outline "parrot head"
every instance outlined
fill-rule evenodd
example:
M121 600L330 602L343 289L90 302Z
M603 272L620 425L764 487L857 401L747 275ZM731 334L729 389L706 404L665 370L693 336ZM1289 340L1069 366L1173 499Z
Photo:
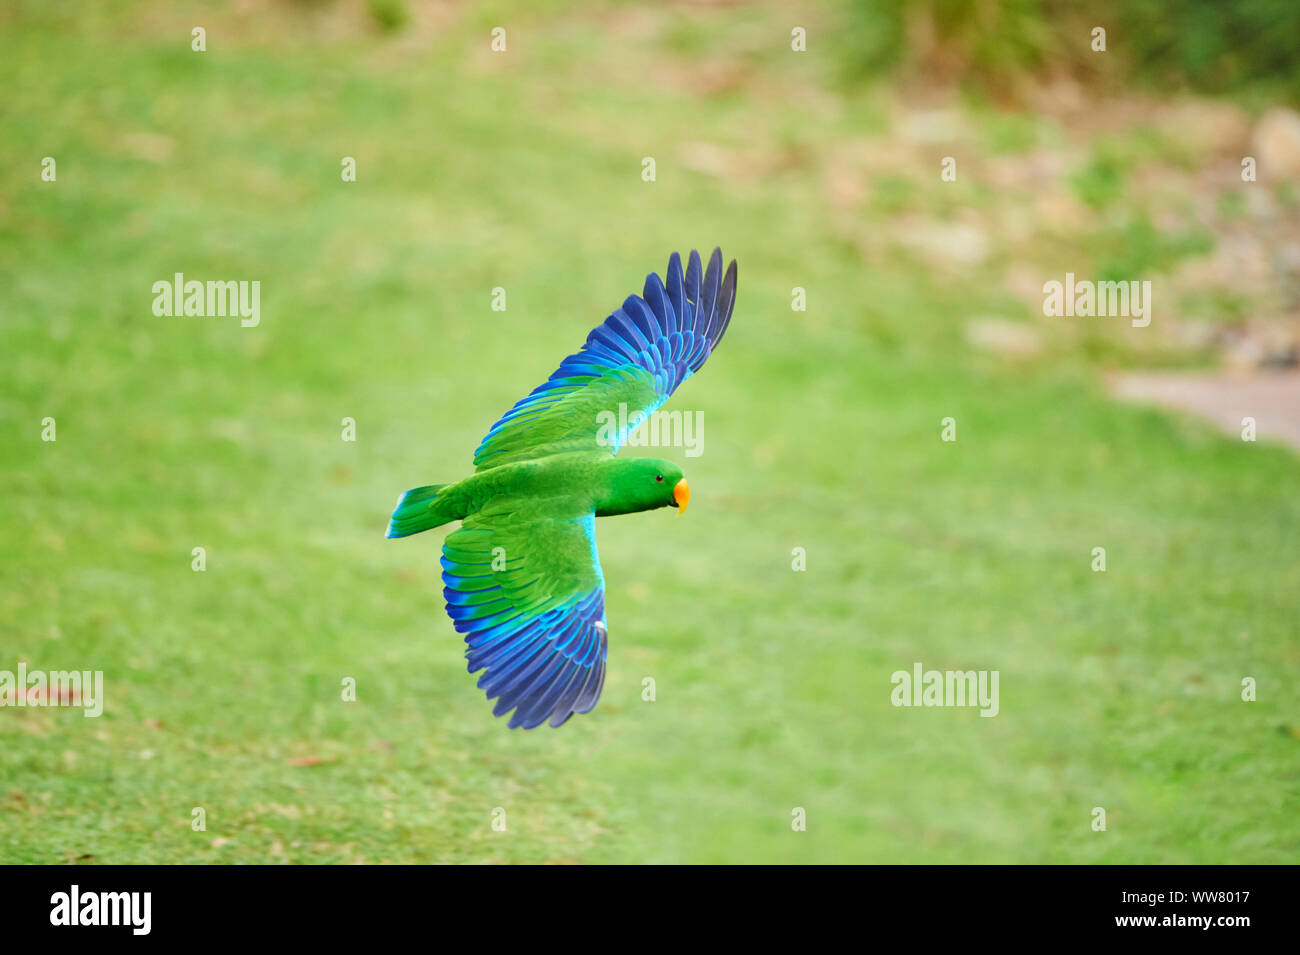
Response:
M689 502L690 489L681 469L670 461L652 458L643 458L610 462L605 468L606 482L596 508L597 516L603 516L630 513L670 506L684 512Z

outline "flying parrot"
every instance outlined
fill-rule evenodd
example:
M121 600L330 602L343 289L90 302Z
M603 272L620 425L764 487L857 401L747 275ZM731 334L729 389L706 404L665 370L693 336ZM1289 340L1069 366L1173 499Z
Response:
M727 329L735 303L737 266L733 259L723 276L721 251L715 247L706 270L693 250L684 273L679 253L670 255L666 282L653 272L646 279L642 296L630 295L546 381L515 404L486 434L474 455L475 474L458 482L418 487L403 493L392 515L386 537L401 538L460 519L463 524L444 539L441 563L447 614L465 638L469 673L484 671L478 681L499 716L513 710L509 728L559 727L573 715L594 709L604 683L608 643L604 606L605 585L595 541L595 518L669 507L686 509L691 492L680 468L671 461L649 458L619 460L615 456L629 434L705 363Z

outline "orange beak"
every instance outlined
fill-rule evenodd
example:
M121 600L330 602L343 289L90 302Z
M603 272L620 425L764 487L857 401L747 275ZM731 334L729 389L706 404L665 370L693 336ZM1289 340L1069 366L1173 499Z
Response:
M679 514L684 513L689 503L690 495L690 489L687 481L683 478L677 482L673 489L673 497L679 510Z

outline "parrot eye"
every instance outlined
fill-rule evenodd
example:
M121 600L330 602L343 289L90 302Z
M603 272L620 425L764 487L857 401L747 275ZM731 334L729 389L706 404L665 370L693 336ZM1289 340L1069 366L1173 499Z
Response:
M655 480L660 483L664 480L663 475L659 474L661 475L656 475L656 476Z

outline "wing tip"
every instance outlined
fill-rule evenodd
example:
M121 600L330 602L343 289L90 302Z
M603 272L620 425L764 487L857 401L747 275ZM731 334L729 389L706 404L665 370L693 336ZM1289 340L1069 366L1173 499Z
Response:
M706 268L698 250L692 249L689 254L687 270L684 279L684 294L693 307L692 322L695 329L703 334L711 350L718 344L730 322L734 309L738 284L738 261L733 258L724 271L722 265L724 258L720 246L715 246L710 254ZM674 267L680 268L681 256L674 251L669 258L669 275L673 274Z

